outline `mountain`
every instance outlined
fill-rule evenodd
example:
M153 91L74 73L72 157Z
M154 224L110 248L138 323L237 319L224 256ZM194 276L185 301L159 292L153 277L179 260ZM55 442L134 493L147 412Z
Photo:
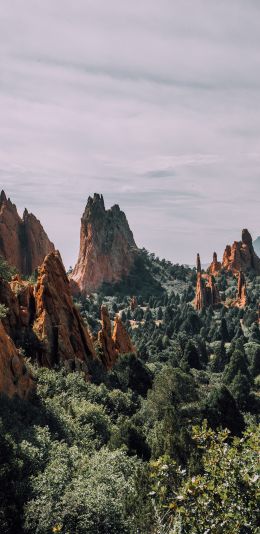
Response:
M256 240L253 242L253 246L255 251L258 256L260 256L260 236L258 236Z
M40 222L36 217L25 209L22 218L18 214L16 206L6 196L3 190L0 195L0 254L11 266L15 268L24 275L31 275L37 267L41 264L45 256L54 250L54 246L49 239Z
M125 214L121 211L118 205L115 205L106 211L103 196L95 193L93 197L89 197L86 207L81 220L80 245L78 260L71 275L72 288L74 293L79 293L86 294L94 291L101 287L103 283L114 283L118 282L129 273L137 254L137 249L132 232L129 227Z

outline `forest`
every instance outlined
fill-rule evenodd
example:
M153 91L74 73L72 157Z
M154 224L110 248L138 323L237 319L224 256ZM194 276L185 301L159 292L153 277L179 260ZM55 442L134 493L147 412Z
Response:
M100 323L100 306L105 303L112 321L118 313L136 349L136 353L121 355L112 369L106 371L99 361L93 361L90 381L81 371L70 372L61 364L52 369L39 366L33 357L27 358L25 343L22 349L26 361L37 381L37 390L29 401L2 396L0 406L0 510L1 534L46 534L51 533L74 534L175 534L198 533L256 534L259 530L259 436L260 334L258 322L258 306L260 291L260 277L247 272L247 305L243 308L228 306L229 301L236 296L236 276L222 273L218 282L223 304L198 311L194 307L196 270L186 266L174 265L143 250L131 278L111 287L107 284L90 298L80 297L76 299L76 306L95 337ZM7 279L13 274L5 262L1 262L1 276ZM7 313L2 304L1 318Z

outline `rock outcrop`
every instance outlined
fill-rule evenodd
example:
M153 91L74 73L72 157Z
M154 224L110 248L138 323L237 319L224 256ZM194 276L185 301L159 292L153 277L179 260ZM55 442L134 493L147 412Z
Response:
M241 270L238 275L238 276L237 297L235 301L233 301L232 306L242 308L246 306L247 302L247 294L246 281L244 273Z
M3 190L0 196L0 256L4 258L9 264L17 269L21 273L25 275L29 275L33 273L37 267L41 264L47 254L54 251L54 246L50 241L39 220L34 215L30 214L25 210L22 219L18 213L16 207L6 196Z
M39 274L35 290L35 320L32 329L41 343L41 347L39 357L41 364L52 367L61 362L65 362L68 367L72 369L81 369L87 373L88 371L88 363L96 357L92 340L84 323L72 299L69 282L65 270L58 252L48 254L39 270Z
M35 384L32 377L27 368L22 357L11 339L7 334L0 320L0 393L12 397L16 395L23 399L28 398L35 388Z
M223 269L230 271L234 274L237 274L241 271L245 273L249 270L253 270L256 274L260 274L260 260L256 254L253 247L252 238L248 230L244 229L242 232L242 241L235 241L232 246L227 245L224 252L222 264Z
M129 335L118 314L115 318L113 333L111 322L107 308L103 305L101 308L101 329L98 334L98 339L101 349L101 358L104 365L107 369L111 369L120 354L136 353L136 349L133 345Z
M105 282L110 283L114 283L120 281L124 276L128 274L134 262L136 256L137 250L133 235L130 229L125 215L116 204L106 211L102 195L94 194L94 197L89 197L84 213L81 220L80 245L79 257L71 276L71 286L74 294L78 293L87 294L96 290Z
M220 298L217 286L216 287L214 276L210 274L202 274L201 270L201 266L200 257L198 253L197 258L197 277L196 292L194 304L197 310L201 310L205 308L205 307L214 306L218 305L220 302Z
M114 342L112 338L112 327L111 322L108 311L105 305L101 305L101 329L98 334L98 339L101 349L101 358L104 365L107 369L111 369L115 362L117 357L117 354L115 348Z
M222 267L221 262L219 262L217 258L217 254L215 251L213 254L213 260L209 267L209 274L214 275L212 276L217 276L220 272Z
M112 337L114 344L115 349L117 354L137 353L136 352L136 350L126 329L122 322L121 318L117 315L115 318L115 322Z

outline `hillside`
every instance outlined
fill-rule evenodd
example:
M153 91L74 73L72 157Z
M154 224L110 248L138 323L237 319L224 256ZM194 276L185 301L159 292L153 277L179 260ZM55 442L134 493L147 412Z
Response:
M45 534L56 532L67 534L171 534L173 530L188 533L217 532L257 534L258 528L257 510L259 418L260 334L259 321L260 277L253 268L237 272L238 260L251 267L251 245L241 242L235 263L231 256L227 266L218 263L216 255L207 273L202 268L198 254L196 270L161 259L143 249L136 251L133 263L120 280L103 283L88 295L84 290L72 298L71 286L58 251L49 253L39 268L35 279L16 274L6 261L0 259L0 310L2 322L0 333L0 456L1 460L0 489L1 534Z

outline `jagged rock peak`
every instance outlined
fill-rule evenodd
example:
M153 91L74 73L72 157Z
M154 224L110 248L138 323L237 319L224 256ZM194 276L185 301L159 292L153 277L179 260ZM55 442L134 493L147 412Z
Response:
M252 237L248 229L243 229L242 232L242 243L251 247L252 247Z
M260 274L260 260L256 254L253 247L251 235L247 229L243 229L242 234L242 241L234 241L232 246L228 245L226 246L223 257L222 266L225 270L233 271L233 274L238 274L240 271L245 272L249 270L253 270L256 274Z
M198 252L196 260L196 264L197 272L200 273L201 273L201 264L200 255Z
M202 274L201 269L200 256L201 255L197 254L197 276L196 291L194 305L197 310L201 310L209 306L217 306L220 302L220 298L217 286L216 287L214 276L211 274Z
M120 281L124 275L128 274L136 256L137 250L133 235L129 227L126 217L117 204L106 211L103 196L95 193L93 197L89 197L86 207L81 220L80 245L78 260L71 275L71 286L74 294L79 293L87 294L96 290L104 283L112 283Z
M136 354L136 350L126 329L122 322L122 321L118 314L115 318L115 322L114 327L112 338L114 343L115 349L118 355L121 354L133 353Z
M50 241L39 220L34 215L30 214L25 210L22 219L18 213L15 205L11 201L2 190L0 197L0 254L9 264L17 269L21 273L25 275L29 275L33 273L36 268L41 264L46 254L54 250L54 246Z
M70 290L70 286L59 252L55 251L47 256L39 270L39 274L35 290L35 300L36 318L33 327L34 332L41 343L41 348L39 354L40 363L51 367L61 362L65 362L70 369L82 369L87 375L88 371L88 363L95 358L95 352L91 337L77 309L74 305Z
M112 330L112 326L107 307L104 305L101 306L101 329L98 334L98 340L102 351L101 358L104 365L107 369L111 369L120 354L132 353L136 354L136 350L126 329L122 322L121 318L117 315L114 322L113 333Z
M213 254L213 260L208 269L210 274L214 276L217 276L221 270L221 262L218 261L217 254L215 251Z
M7 198L5 193L4 190L1 190L0 199L0 205L5 202L7 202Z

